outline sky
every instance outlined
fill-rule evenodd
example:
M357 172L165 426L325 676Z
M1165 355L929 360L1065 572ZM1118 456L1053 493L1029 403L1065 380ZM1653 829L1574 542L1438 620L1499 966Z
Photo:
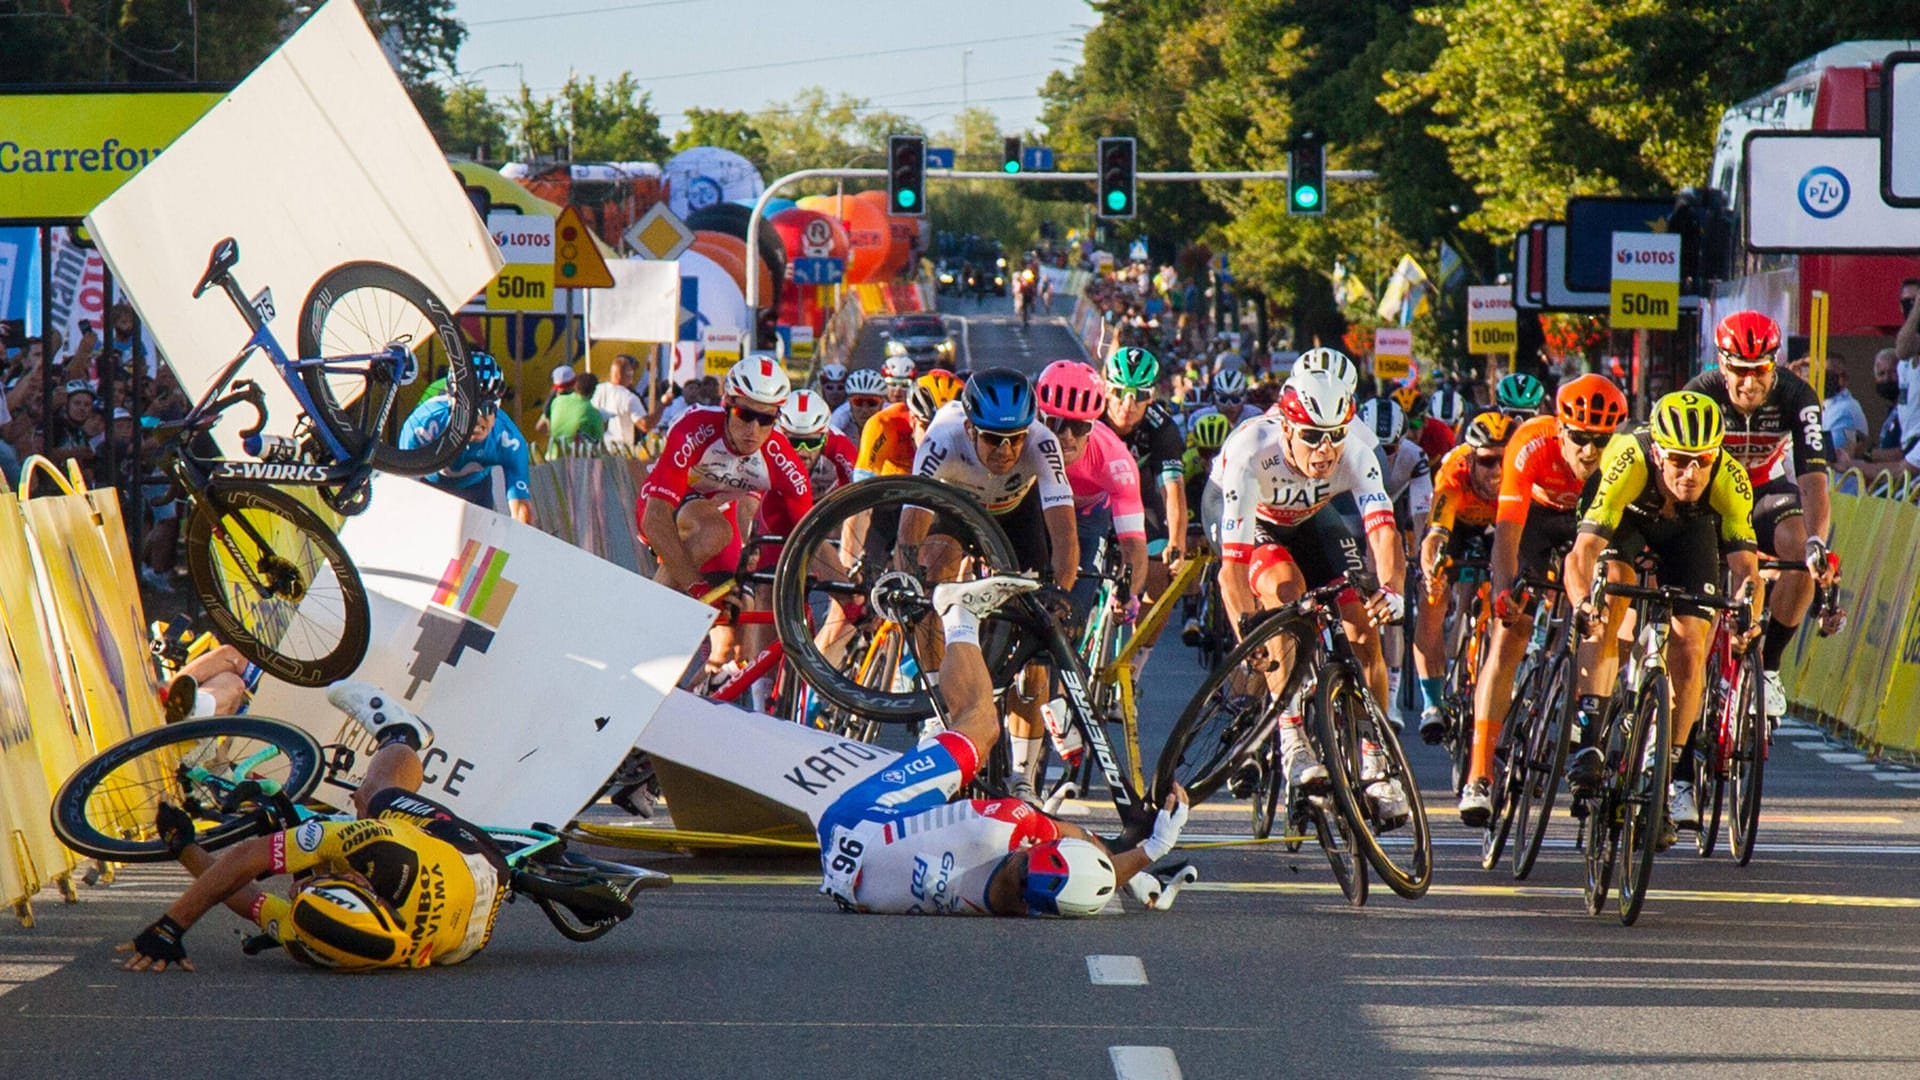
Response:
M682 128L687 107L757 110L814 84L913 117L929 131L942 131L965 102L994 111L1004 131L1034 128L1041 103L1037 91L1049 71L1078 65L1081 37L1099 18L1082 0L898 0L786 0L456 0L455 13L469 29L457 66L497 96L515 93L522 77L537 97L556 92L571 72L606 80L632 70L669 134Z

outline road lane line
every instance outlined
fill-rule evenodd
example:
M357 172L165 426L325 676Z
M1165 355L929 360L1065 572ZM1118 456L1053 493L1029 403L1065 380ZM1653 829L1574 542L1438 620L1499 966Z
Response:
M1108 1049L1117 1080L1181 1080L1182 1074L1172 1049L1164 1046L1113 1046Z
M1920 897L1885 897L1804 893L1775 893L1697 890L1671 890L1655 888L1649 890L1650 900L1708 903L1760 904L1905 909L1920 909ZM1187 885L1183 891L1214 892L1273 893L1285 895L1339 895L1340 890L1336 883L1276 882L1239 882L1201 881ZM1428 896L1495 897L1512 898L1583 897L1583 891L1579 888L1543 886L1433 885Z
M1143 986L1148 984L1143 962L1135 955L1087 955L1086 960L1089 978L1093 985L1127 986Z

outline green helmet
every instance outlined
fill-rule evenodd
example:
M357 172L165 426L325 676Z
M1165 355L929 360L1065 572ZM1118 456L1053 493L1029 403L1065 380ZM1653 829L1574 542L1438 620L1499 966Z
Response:
M1223 444L1232 430L1233 426L1226 416L1216 411L1199 415L1193 422L1190 440L1196 448L1209 451L1218 450Z
M1109 385L1120 389L1151 390L1156 383L1159 373L1159 360L1146 349L1130 346L1117 349L1106 359L1105 375Z
M1545 389L1542 383L1532 375L1516 372L1503 377L1497 385L1495 394L1496 406L1500 411L1531 413L1537 412L1545 396Z

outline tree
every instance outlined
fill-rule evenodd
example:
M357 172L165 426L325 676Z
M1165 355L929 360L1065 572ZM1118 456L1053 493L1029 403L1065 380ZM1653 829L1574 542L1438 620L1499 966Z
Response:
M423 82L435 73L454 71L459 49L467 35L464 24L452 15L453 0L359 0L363 14L389 60L404 81L410 84Z
M574 159L608 161L662 161L670 148L660 129L660 117L651 109L650 94L641 91L631 72L625 72L602 87L590 76L583 83L571 76L560 94L565 103Z
M866 100L844 95L832 97L821 87L809 87L799 92L787 106L772 105L754 114L752 124L762 135L767 149L766 170L771 176L807 168L839 168L862 164L861 159L872 157L866 164L878 167L889 133L919 133L920 127L909 118L873 108Z
M436 133L440 146L448 152L469 155L476 160L504 160L508 152L508 118L506 112L490 98L485 89L475 83L461 83L445 94L442 111L445 120Z
M676 152L699 146L711 146L737 153L760 168L764 166L768 153L765 141L749 115L742 111L693 107L686 111L687 126L672 138L671 149Z

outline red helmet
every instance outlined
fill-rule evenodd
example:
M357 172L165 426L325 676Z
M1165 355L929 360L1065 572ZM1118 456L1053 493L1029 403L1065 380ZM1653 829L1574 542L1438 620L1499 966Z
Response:
M1563 426L1584 431L1611 432L1627 417L1628 406L1624 394L1612 381L1598 374L1586 374L1563 383L1556 393L1556 414Z
M1734 313L1721 320L1715 330L1715 342L1721 363L1755 365L1775 362L1782 340L1778 324L1770 317L1760 312L1748 310Z

